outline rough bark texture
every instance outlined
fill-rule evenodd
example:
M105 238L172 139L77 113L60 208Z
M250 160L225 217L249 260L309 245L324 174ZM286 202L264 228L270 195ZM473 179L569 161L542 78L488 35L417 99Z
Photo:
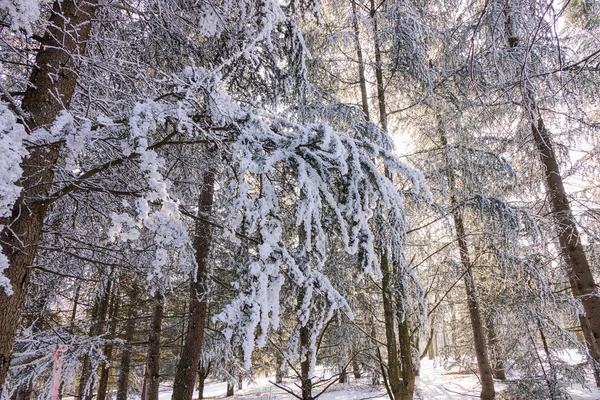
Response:
M59 145L33 149L29 157L22 162L23 176L19 184L24 188L21 195L14 205L11 216L2 222L11 228L2 230L0 237L3 253L8 257L9 267L4 272L12 284L13 295L8 296L0 289L0 390L2 389L10 360L21 310L29 279L29 267L33 264L42 230L42 226L47 210L47 206L42 199L49 192L54 176L53 168L57 161L60 152ZM20 108L31 116L27 122L30 129L45 126L50 126L60 111L69 107L76 84L77 54L84 52L96 6L96 0L83 1L65 0L54 4L48 30L41 41L41 47L36 58L36 66L30 78L30 84L24 95Z
M145 384L145 391L144 396L145 400L158 400L159 392L160 364L160 342L162 323L164 312L164 296L159 291L155 295L153 312L150 331L147 357L146 361Z
M184 344L180 360L178 364L174 381L172 400L191 400L201 354L207 314L207 290L206 285L208 269L208 257L211 241L211 232L210 225L205 221L197 220L194 242L195 256L197 264L196 276L192 279L190 293L189 318ZM213 203L215 176L214 170L210 168L204 174L198 207L200 215L211 212Z

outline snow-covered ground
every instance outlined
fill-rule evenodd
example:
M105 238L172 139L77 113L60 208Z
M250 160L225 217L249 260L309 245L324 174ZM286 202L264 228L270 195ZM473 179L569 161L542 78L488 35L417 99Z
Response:
M448 373L443 367L431 360L423 360L421 364L421 374L417 381L416 398L424 400L478 399L480 390L478 378L472 374ZM318 399L327 400L384 400L388 398L383 386L373 386L368 383L368 378L355 381L350 374L350 383L344 384L335 383ZM243 390L236 390L235 396L227 398L233 400L289 400L294 398L270 383L268 377L259 377L252 383L246 383ZM590 377L590 385L587 389L576 384L568 390L573 400L600 400L600 390L594 388ZM205 387L205 398L224 398L226 391L226 383L222 382L208 381ZM171 400L171 389L166 387L161 389L159 400ZM285 380L284 384L299 391L292 380ZM496 386L497 390L503 390L503 384L497 382ZM314 395L319 392L319 387L313 391ZM193 398L197 398L196 391Z

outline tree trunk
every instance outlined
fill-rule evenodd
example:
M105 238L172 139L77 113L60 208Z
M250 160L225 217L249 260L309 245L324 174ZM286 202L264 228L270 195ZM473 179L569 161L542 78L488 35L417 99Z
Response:
M387 253L381 257L381 267L383 275L382 282L382 291L384 315L386 340L387 344L387 380L389 384L390 395L393 400L398 400L402 399L402 384L400 380L400 363L398 357L398 353L395 328L395 319L393 295L393 290L391 282L392 276L391 268L387 259Z
M310 375L310 362L311 364L310 355L310 335L308 326L304 326L300 328L301 368L301 378L302 400L312 400L312 381Z
M234 395L234 384L231 382L229 381L227 382L226 397L230 397Z
M93 324L90 328L89 333L89 337L96 337L100 335L105 331L106 325L106 320L112 292L112 267L106 284L106 286L100 288L101 292L97 294L96 300L92 314ZM88 354L85 354L82 364L82 369L77 399L91 400L93 396L93 391L95 384L95 379L96 375L93 370L93 363Z
M596 292L596 284L590 268L589 262L584 251L576 222L571 209L551 139L538 106L533 88L526 79L523 90L523 105L530 121L533 139L541 161L544 167L544 175L553 218L558 235L561 254L569 267L569 278L573 295L581 300L584 310L586 322L582 324L586 340L590 354L596 362L600 364L600 297ZM505 29L509 47L515 48L521 45L509 7L505 7L506 19ZM589 332L584 331L589 328ZM596 384L600 383L597 379Z
M463 221L461 212L459 208L455 208L453 214L455 225L461 260L464 270L464 281L471 324L474 344L482 389L480 397L485 400L491 400L495 398L495 393L492 370L490 366L488 353L485 341L485 335L472 273ZM457 204L455 199L453 206Z
M492 364L492 373L494 378L501 380L506 380L506 375L504 365L504 361L499 348L497 337L493 321L491 317L486 318L487 332L487 338L491 364Z
M191 280L189 318L182 354L175 375L172 400L192 400L193 391L202 349L202 345L207 314L207 290L208 258L211 242L211 231L210 226L206 221L198 219L195 226L196 230L194 241L195 256L197 264L196 276ZM215 179L215 171L211 167L204 173L203 182L198 203L199 216L210 213L212 209Z
M146 364L145 379L145 393L144 391L145 400L158 400L159 393L160 363L160 346L161 330L164 311L164 296L158 290L155 295L154 302L155 302L153 311Z
M110 363L112 362L114 345L112 344L107 344L104 350L104 356L106 361L102 362L100 367L101 371L97 394L97 400L106 400L107 396L110 367ZM116 319L118 315L120 301L117 286L113 291L112 307L110 313L109 334L111 339L114 339L116 333L117 327Z
M201 400L204 398L203 393L205 385L205 382L210 372L211 366L211 362L209 362L208 365L204 366L204 364L200 363L198 370L198 390L199 394L198 399Z
M12 353L14 341L29 280L29 268L33 263L42 231L42 227L48 206L42 199L49 193L54 177L54 168L59 156L60 144L46 147L38 147L31 150L28 158L21 163L23 174L19 183L23 189L12 210L12 215L2 223L11 229L4 229L0 235L3 253L8 259L9 267L3 272L11 282L13 294L9 296L0 289L0 392L3 387ZM49 127L62 110L69 107L76 86L77 76L76 54L84 53L94 16L97 0L80 1L65 0L55 2L46 33L41 41L41 46L36 57L36 67L31 74L30 81L21 103L21 108L30 116L27 123L30 130L40 127Z
M362 375L359 361L355 357L353 361L352 360L353 375L355 379L360 379Z
M359 77L361 97L361 101L363 112L365 116L366 121L370 121L367 90L366 83L364 63L362 48L360 42L360 32L358 23L358 19L356 7L356 0L351 0L352 6L352 20L353 28L355 36L355 42L357 57Z
M137 320L137 288L134 286L131 291L128 318L126 326L125 339L126 342L123 348L119 370L118 388L117 391L116 400L127 400L129 388L129 377L131 365L132 344L134 337Z
M401 374L402 378L400 399L412 400L414 396L416 369L413 361L412 342L412 336L410 330L406 312L406 306L402 303L405 296L404 287L396 289L400 292L400 296L397 300L396 311L398 313L402 312L404 314L398 316L398 339L400 354L400 358Z

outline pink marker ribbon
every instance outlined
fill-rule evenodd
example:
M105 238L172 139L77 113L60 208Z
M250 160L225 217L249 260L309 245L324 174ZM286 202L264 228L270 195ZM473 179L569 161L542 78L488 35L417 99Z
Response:
M52 377L51 386L51 400L57 400L59 392L61 382L61 378L63 358L63 353L68 348L66 347L57 346L52 357L53 365Z

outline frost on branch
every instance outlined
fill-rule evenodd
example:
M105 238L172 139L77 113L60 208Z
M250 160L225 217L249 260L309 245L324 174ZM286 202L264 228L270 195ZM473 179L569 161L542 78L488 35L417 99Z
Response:
M17 183L23 172L20 165L22 159L28 155L28 153L23 144L23 140L26 134L23 126L17 122L15 115L10 111L5 103L0 102L0 219L10 215L14 203L17 199L22 189ZM8 268L8 260L4 254L0 250L0 288L7 294L12 294L12 290L11 285L7 277L2 272ZM5 227L0 225L0 233Z
M31 35L32 31L31 25L36 22L40 15L40 4L48 1L46 0L0 0L0 12L9 16L10 28L15 31L24 30L27 35Z
M381 276L377 247L389 247L391 259L402 266L405 229L405 213L401 195L391 180L384 175L384 170L410 178L415 192L423 189L421 195L428 197L421 175L402 163L388 150L358 135L354 137L335 131L325 124L297 124L273 114L257 111L247 113L244 119L236 121L238 136L232 147L230 163L235 169L235 173L224 186L230 194L228 232L238 232L243 227L248 235L260 238L256 250L237 284L243 291L214 319L226 324L225 335L231 337L234 331L240 332L247 365L255 345L264 346L269 328L278 329L281 299L280 290L287 277L295 286L299 297L298 321L305 327L310 322L313 340L320 328L337 310L344 309L351 315L351 309L323 271L328 260L327 245L334 238L340 241L348 254L356 255L360 252L364 261L361 273ZM294 220L287 227L282 202L288 202L289 198L295 199ZM281 179L281 171L285 171L285 177L290 183L284 190L278 189L270 182L274 179ZM379 226L376 234L373 229L374 223Z

